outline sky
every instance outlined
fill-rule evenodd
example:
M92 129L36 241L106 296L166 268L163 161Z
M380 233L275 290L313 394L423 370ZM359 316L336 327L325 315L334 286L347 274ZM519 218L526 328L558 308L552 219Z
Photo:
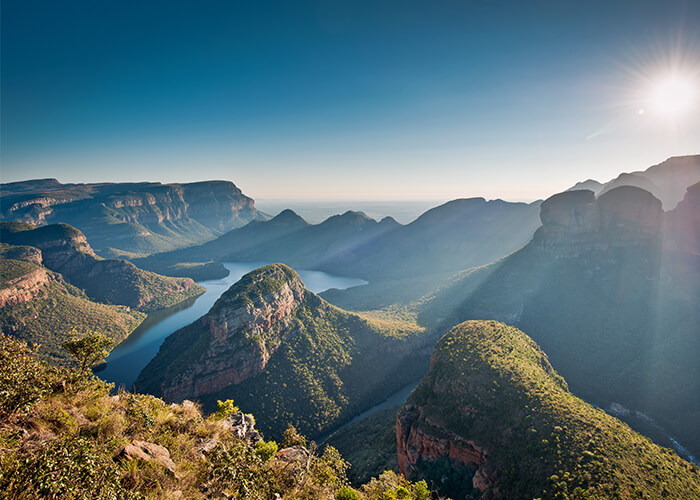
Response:
M231 180L253 198L313 200L422 200L478 196L523 201L545 198L589 177L605 182L623 172L642 170L671 156L700 153L700 1L625 1L411 1L224 1L2 0L0 175L2 182L51 177L67 182Z

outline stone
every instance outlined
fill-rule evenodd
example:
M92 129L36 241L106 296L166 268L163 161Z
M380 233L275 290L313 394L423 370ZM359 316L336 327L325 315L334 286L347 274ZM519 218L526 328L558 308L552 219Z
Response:
M145 441L133 440L130 444L126 445L117 455L117 459L124 459L129 460L140 459L147 462L155 461L174 474L176 468L175 464L170 457L170 454L167 448L157 444Z

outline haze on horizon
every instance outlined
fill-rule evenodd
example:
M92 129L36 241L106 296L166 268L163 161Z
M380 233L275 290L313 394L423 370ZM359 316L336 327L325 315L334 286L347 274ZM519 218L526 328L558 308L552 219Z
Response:
M478 196L528 201L549 196L589 177L605 182L625 171L642 170L671 156L700 153L700 3L691 0L576 2L385 2L328 0L308 2L183 2L84 1L48 2L9 0L2 3L2 41L1 182L53 177L63 182L233 180L249 197L266 199L421 200Z

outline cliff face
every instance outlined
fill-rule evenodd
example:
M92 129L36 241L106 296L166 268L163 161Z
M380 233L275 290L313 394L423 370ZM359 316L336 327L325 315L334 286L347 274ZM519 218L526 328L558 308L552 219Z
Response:
M296 274L292 275L282 266L269 266L260 273L250 276L223 295L208 314L200 318L198 325L208 339L198 362L175 374L172 379L165 382L162 388L162 393L166 400L174 401L201 396L241 382L262 372L271 357L289 335L294 333L292 312L300 305L305 296L304 284ZM246 293L253 290L264 290L263 293Z
M38 268L5 284L5 287L0 288L0 308L18 304L32 300L40 294L47 286L49 282L49 277L44 268Z
M203 242L224 232L243 225L259 216L252 199L246 196L231 182L215 181L186 184L136 183L112 184L61 184L55 181L38 181L4 184L0 187L0 220L15 220L38 224L65 222L83 231L93 246L106 255L133 254L142 255Z
M442 457L448 458L453 464L469 468L477 471L487 458L487 451L470 441L431 421L429 417L423 416L420 408L410 404L404 407L397 415L396 428L397 451L399 465L401 473L408 477L414 472L419 461L433 462ZM483 491L490 485L479 483L478 489ZM431 431L426 431L420 423L428 424ZM472 410L465 411L460 410L467 418ZM483 473L478 477L487 477Z
M557 256L574 256L589 250L605 250L611 247L646 245L660 240L663 222L663 212L660 201L647 191L631 186L623 186L610 190L596 199L592 191L584 190L570 191L554 195L542 203L540 215L542 227L538 229L533 240L538 247Z
M70 283L84 290L95 301L123 305L147 311L167 307L204 291L189 278L169 278L139 269L129 262L116 259L102 260L97 257L82 233L76 229L65 224L56 224L38 227L26 224L0 223L0 232L3 242L16 253L22 248L35 249L23 251L24 254L30 255L48 269L61 274Z

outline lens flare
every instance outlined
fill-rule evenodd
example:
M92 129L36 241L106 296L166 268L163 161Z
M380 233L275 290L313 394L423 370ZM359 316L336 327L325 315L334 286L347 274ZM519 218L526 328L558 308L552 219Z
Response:
M689 78L685 78L681 76L671 76L659 81L652 87L649 98L648 108L655 114L671 119L675 119L691 112L696 108L698 97L698 83Z

